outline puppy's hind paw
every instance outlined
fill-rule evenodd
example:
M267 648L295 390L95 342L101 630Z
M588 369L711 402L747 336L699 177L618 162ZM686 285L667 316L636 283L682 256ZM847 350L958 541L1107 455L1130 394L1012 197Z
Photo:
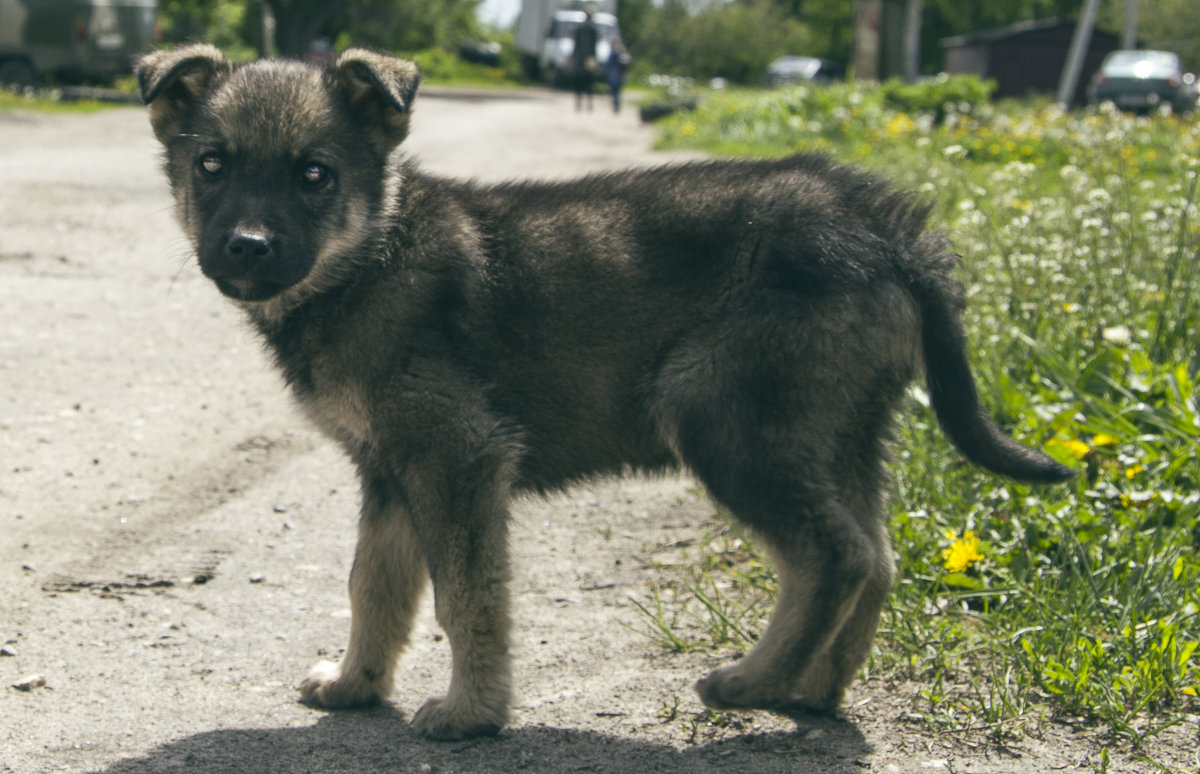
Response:
M505 713L490 713L484 710L464 711L453 706L448 699L429 699L414 716L412 722L413 726L418 733L430 739L446 741L496 735L506 723Z
M335 708L363 707L378 704L382 698L382 693L376 681L372 681L363 676L356 678L351 674L344 675L340 666L331 662L321 661L316 664L299 686L300 702L314 707Z

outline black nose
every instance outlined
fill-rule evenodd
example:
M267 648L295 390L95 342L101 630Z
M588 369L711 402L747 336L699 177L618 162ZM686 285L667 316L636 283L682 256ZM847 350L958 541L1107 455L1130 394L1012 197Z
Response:
M235 273L249 273L256 264L269 257L272 252L271 242L265 237L257 234L238 233L232 236L226 246L226 255Z
M251 262L268 257L271 253L271 242L263 236L258 234L234 234L226 248L226 252L230 258L241 258Z

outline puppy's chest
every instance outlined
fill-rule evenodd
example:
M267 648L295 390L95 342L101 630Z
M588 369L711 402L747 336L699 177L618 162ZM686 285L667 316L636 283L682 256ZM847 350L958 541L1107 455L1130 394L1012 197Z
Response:
M364 388L355 374L335 358L317 358L310 367L308 384L302 389L297 389L298 400L306 412L324 432L340 442L354 446L368 445L372 442L371 426Z

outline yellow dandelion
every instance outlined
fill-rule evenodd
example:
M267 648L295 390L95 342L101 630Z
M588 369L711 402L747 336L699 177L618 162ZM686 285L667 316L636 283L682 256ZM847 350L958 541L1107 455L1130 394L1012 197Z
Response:
M1125 469L1124 474L1127 479L1131 479L1144 470L1143 465L1135 465Z
M1118 441L1116 438L1106 433L1100 433L1093 437L1091 444L1093 448L1099 447L1116 445Z
M941 552L945 569L951 572L964 572L973 564L985 558L979 550L980 540L973 531L965 531L961 537L956 536L953 531L946 531L946 537L952 541L951 546Z
M1063 448L1067 450L1077 458L1082 459L1088 455L1091 451L1091 447L1085 442L1075 439L1053 439L1047 443L1047 446L1054 446Z
M886 127L886 132L889 137L896 137L910 133L916 129L916 124L906 113L898 113L890 119Z

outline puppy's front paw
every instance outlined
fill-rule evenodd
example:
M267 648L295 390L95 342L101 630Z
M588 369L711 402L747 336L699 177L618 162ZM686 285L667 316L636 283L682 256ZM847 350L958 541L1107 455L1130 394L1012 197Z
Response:
M299 687L302 702L311 706L329 708L344 708L368 706L380 703L383 693L377 681L368 680L364 675L343 674L340 666L331 662L321 661L316 664Z
M705 705L710 708L720 710L739 708L747 706L743 697L744 691L742 678L736 675L726 676L722 674L723 670L717 670L696 682L694 688Z
M503 712L491 712L476 708L463 709L452 705L448 698L429 699L416 714L412 721L413 727L422 735L431 739L448 741L496 735L504 725L506 720Z
M723 710L756 708L761 709L771 709L782 703L786 697L778 693L778 685L767 686L744 673L739 665L717 669L697 682L694 687L704 704L713 709Z

